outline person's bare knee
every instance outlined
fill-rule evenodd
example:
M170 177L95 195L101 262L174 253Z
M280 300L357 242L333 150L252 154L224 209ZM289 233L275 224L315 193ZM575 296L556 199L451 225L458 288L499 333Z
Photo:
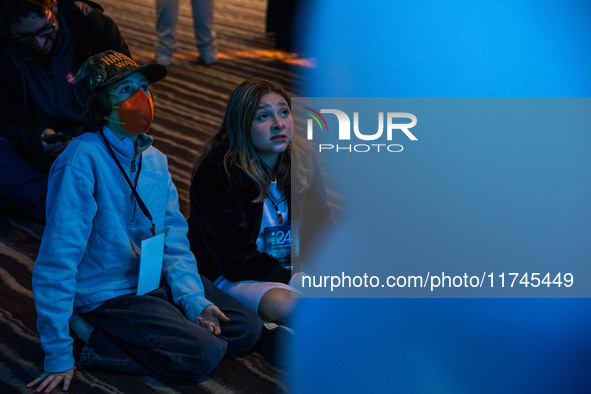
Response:
M292 294L289 290L276 288L268 291L264 294L259 303L258 310L258 314L265 320L282 324L286 324L290 319L292 311L295 305L296 301Z

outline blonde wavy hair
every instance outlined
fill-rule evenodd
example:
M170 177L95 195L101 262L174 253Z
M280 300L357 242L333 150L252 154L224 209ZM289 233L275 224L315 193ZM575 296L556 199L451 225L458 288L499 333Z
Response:
M229 99L224 117L220 128L213 138L206 144L203 153L196 162L193 173L194 175L201 162L212 152L225 146L227 150L224 155L223 163L227 175L231 179L231 168L236 167L245 172L258 187L258 195L255 201L262 201L272 179L276 178L279 189L288 196L292 189L292 180L295 192L301 193L310 186L312 175L312 164L311 159L306 153L308 149L306 140L294 131L292 142L285 151L280 154L275 168L269 168L260 158L252 143L251 128L258 107L261 99L264 95L274 92L284 97L291 110L291 100L284 89L272 82L262 79L251 79L243 82L234 90ZM295 179L292 179L292 171Z

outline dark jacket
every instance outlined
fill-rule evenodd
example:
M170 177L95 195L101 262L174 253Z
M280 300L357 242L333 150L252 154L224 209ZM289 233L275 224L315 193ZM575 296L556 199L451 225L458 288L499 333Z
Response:
M0 34L0 137L11 140L22 154L26 156L38 155L43 153L39 138L44 129L48 127L72 136L78 135L82 121L80 108L75 100L72 77L84 61L90 56L109 49L117 50L129 56L129 50L113 20L102 13L102 9L98 4L90 2L77 2L81 7L68 0L60 0L58 4L58 20L66 24L61 26L58 35L69 32L68 37L61 37L50 59L45 59L14 42L9 29L5 26ZM53 114L56 103L66 116L55 116L49 124L43 124L36 112ZM54 78L32 78L29 75L37 76L40 71ZM52 92L54 100L49 108L47 102L48 92ZM61 45L69 41L68 50L62 50ZM45 97L39 95L40 90L44 92ZM61 75L53 75L57 69Z
M190 193L189 240L197 261L199 272L214 282L222 273L229 281L255 280L288 283L291 277L291 271L282 267L278 260L265 253L258 251L256 243L262 221L263 202L252 202L258 195L255 183L239 168L230 169L232 181L228 178L223 165L224 151L214 151L201 163L192 179ZM288 199L289 219L301 220L300 232L301 236L300 249L303 250L317 229L317 224L328 220L328 208L326 202L326 193L317 167L316 166L311 187L304 193Z

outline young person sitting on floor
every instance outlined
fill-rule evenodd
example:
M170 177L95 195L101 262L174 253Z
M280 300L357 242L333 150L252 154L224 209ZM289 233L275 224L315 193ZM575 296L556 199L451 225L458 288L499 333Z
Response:
M273 361L281 363L281 350L271 345L274 341L265 336L291 336L283 334L285 327L292 325L291 314L297 300L292 296L296 291L290 284L292 277L290 247L285 236L279 241L277 234L291 234L294 243L298 232L302 234L302 243L313 233L312 226L328 217L326 194L318 169L305 147L303 138L294 133L290 98L282 88L266 80L254 79L245 81L235 89L231 96L219 131L206 146L204 154L198 159L193 174L190 193L189 241L198 261L200 271L225 292L243 303L267 321L280 324L279 330L264 330L261 352ZM301 232L296 230L297 224L289 220L298 218L301 222ZM281 243L282 247L272 247L273 243Z
M79 365L83 367L97 366L123 372L167 378L201 379L213 371L225 355L250 351L259 340L262 324L259 317L200 276L186 236L187 224L178 208L178 195L169 173L166 157L152 146L153 138L148 135L153 115L153 102L148 85L164 78L167 72L165 67L154 63L139 67L133 60L116 51L107 51L91 57L81 67L76 76L76 95L82 106L88 132L71 141L51 168L47 204L46 226L33 274L33 289L41 342L45 355L44 373L27 385L48 393L61 384L66 391L74 375L73 339L69 335L69 326L86 343L80 355Z

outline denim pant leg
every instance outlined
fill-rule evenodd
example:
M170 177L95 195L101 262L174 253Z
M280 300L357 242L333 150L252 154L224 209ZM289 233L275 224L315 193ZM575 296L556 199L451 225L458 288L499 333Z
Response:
M92 332L88 341L83 348L80 354L78 365L83 368L96 367L117 371L122 373L126 373L140 375L152 375L152 372L121 349L122 341L112 336L99 328L95 328Z
M197 48L202 56L217 60L217 54L214 42L215 38L213 9L213 0L191 0L195 35Z
M262 331L262 321L260 317L237 300L223 292L208 279L201 275L205 293L205 297L216 305L230 320L229 322L220 321L221 335L228 343L228 347L227 351L229 355L234 355L247 352L251 350L256 346L260 339Z
M45 219L45 203L47 192L48 175L42 173L36 169L19 156L16 151L12 142L0 137L0 156L3 160L0 164L0 195L13 204L37 219Z
M126 355L134 362L142 366L144 370L136 373L145 374L147 370L150 375L161 378L192 379L206 377L215 369L226 353L227 345L225 340L212 334L209 330L189 321L181 311L172 303L169 287L164 287L143 296L125 295L109 300L94 311L81 315L98 329L103 331L103 336L121 351L118 356ZM119 364L112 363L117 355L112 352L108 354L102 343L100 336L93 334L87 345L94 354L89 365L115 370L124 365L131 368L133 364L123 358Z
M156 26L157 40L155 46L155 61L161 61L170 60L170 59L177 49L176 29L177 25L179 8L179 0L156 0Z

